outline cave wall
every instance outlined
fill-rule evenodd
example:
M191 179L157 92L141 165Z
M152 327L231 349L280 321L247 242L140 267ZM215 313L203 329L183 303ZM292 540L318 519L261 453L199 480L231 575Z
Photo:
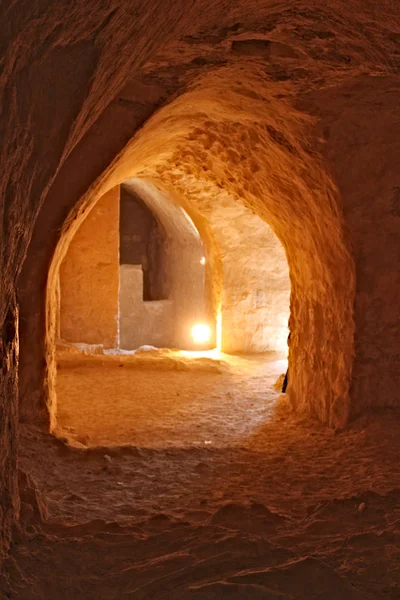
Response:
M321 141L321 150L340 190L347 227L354 253L356 269L356 289L354 307L355 330L354 359L351 387L351 415L356 415L367 409L387 406L400 407L400 302L399 298L400 280L400 180L398 165L400 154L400 123L398 117L400 102L400 81L397 77L373 78L364 75L339 87L334 98L325 90L305 94L301 100L301 106L318 117L317 135Z
M0 398L0 565L6 551L11 537L12 527L19 514L19 501L17 481L18 408L17 402L13 401L18 395L18 353L19 349L18 330L18 309L15 296L10 301L1 333L0 344L1 372L0 387L2 394Z
M15 290L18 279L19 329L19 390L21 418L49 426L53 408L47 404L53 375L51 343L56 330L47 309L44 293L63 257L60 237L67 247L75 223L65 221L76 205L78 222L86 207L84 195L153 112L187 90L198 75L224 65L236 64L238 72L228 79L232 90L257 64L276 99L272 101L255 83L247 87L241 101L264 132L260 143L255 137L230 169L223 160L223 170L242 178L242 163L251 174L266 161L270 180L256 181L251 194L244 188L238 194L269 222L285 245L293 281L302 273L303 285L292 293L293 341L290 351L300 387L291 386L293 406L336 425L370 406L399 405L397 373L399 317L396 300L399 226L397 157L400 153L398 132L400 8L392 0L337 0L333 3L289 0L282 3L263 0L220 2L204 0L130 2L117 0L101 4L96 0L75 4L45 0L37 4L17 0L0 6L1 95L0 258L0 324L4 332L11 309L15 328ZM2 334L2 368L9 374L0 380L0 412L3 432L0 465L2 514L8 516L0 538L6 543L17 498L13 477L17 439L17 357L4 348L5 339L17 352L16 335ZM215 153L208 157L210 125L205 117L200 132L190 131L187 136L200 137L206 146L196 148L195 175L215 167ZM302 115L294 116L289 125L279 102L316 117L315 132L292 135ZM190 168L190 149L182 169L163 177L163 184L185 194L192 185L188 176L175 187L174 178ZM271 151L279 158L279 149L295 172L296 189L291 200L293 170L275 169L271 162ZM326 272L343 272L343 276L322 278L323 265L312 259L309 269L301 266L312 255L324 256ZM252 100L268 103L274 117L261 122ZM237 150L236 131L247 124L235 118L225 132ZM294 225L286 237L277 223L282 214ZM305 192L307 186L323 209L314 213ZM212 133L223 148L221 124L212 123ZM314 234L304 239L304 224L309 221ZM322 155L324 168L315 170L313 165ZM213 190L226 182L219 172ZM330 221L324 218L324 208L337 216ZM315 352L308 356L309 340L315 340ZM252 154L264 153L263 160L253 163ZM307 367L312 374L307 382L301 372ZM219 74L213 79L216 87L223 83ZM271 203L275 190L282 193Z
M287 352L288 323L290 308L290 288L289 269L284 248L269 225L262 219L240 203L229 199L229 205L213 205L210 215L212 229L221 249L222 257L222 281L221 324L222 330L221 347L224 352L236 352L253 353L270 351Z
M119 224L120 196L119 187L116 186L97 202L77 231L70 245L60 268L60 296L59 300L60 322L60 335L63 340L91 344L103 344L105 348L114 348L118 347L119 327Z

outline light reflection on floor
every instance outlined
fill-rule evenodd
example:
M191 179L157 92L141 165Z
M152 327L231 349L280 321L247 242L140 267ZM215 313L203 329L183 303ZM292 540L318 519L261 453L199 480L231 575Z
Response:
M253 436L262 424L274 417L276 403L280 395L279 386L275 387L276 380L286 372L287 360L273 352L260 355L228 355L214 349L203 351L145 352L144 355L105 357L89 357L86 365L80 357L78 364L72 360L58 371L57 382L58 414L57 434L84 445L120 445L131 444L142 447L185 447L207 443L221 447L243 445L249 437Z

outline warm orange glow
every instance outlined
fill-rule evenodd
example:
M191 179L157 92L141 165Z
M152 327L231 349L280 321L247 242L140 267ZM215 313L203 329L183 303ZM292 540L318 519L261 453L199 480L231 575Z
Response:
M192 337L194 342L198 344L206 343L210 341L211 337L211 330L209 326L205 324L196 324L192 329Z
M222 318L221 305L218 309L217 313L216 322L216 346L217 350L221 351L222 345Z

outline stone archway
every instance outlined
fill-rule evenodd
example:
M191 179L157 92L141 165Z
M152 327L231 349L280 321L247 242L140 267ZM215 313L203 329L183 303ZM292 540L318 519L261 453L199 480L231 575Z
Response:
M347 420L350 405L349 394L353 348L353 330L352 307L354 300L353 264L349 251L341 215L336 202L336 192L317 155L309 150L306 131L311 121L277 96L270 84L266 85L257 69L244 75L241 70L232 67L220 69L200 79L193 88L156 114L142 129L95 184L64 224L63 235L66 243L73 233L87 206L116 184L130 177L146 178L177 197L185 210L206 228L203 215L217 207L221 210L241 204L270 224L285 248L290 270L292 287L291 310L292 314L290 360L292 375L288 394L296 410L305 411L332 425L342 424ZM48 375L44 378L48 385L52 378L51 355L50 350ZM47 337L48 343L54 333L54 324L49 321Z
M56 322L56 337L60 339L57 363L64 366L73 365L73 355L68 360L68 343L76 343L84 352L122 353L136 349L142 344L164 348L197 349L191 338L191 328L197 322L206 322L213 332L208 348L216 347L224 353L250 354L272 352L277 361L285 357L287 349L290 285L287 261L282 245L266 222L227 193L220 192L217 205L205 204L195 207L194 218L206 233L207 244L202 242L195 224L182 208L177 197L173 198L144 179L131 178L122 186L115 186L97 200L83 217L69 246L61 239L50 271L47 314L53 330ZM135 276L133 280L130 272L136 273L138 267L118 263L127 250L119 247L120 227L124 222L124 231L130 218L129 213L120 214L125 196L132 199L136 197L155 214L164 228L167 269L164 273L170 280L169 292L164 300L147 305L140 299L142 286ZM49 403L54 420L58 411L54 381L49 382ZM74 380L64 376L61 391L61 402L65 408L66 387L75 388ZM71 345L70 352L77 352L77 346ZM156 320L152 318L152 310L156 310ZM160 370L167 368L160 363ZM199 262L203 254L204 263Z
M211 341L215 338L215 317L206 288L206 278L211 279L204 255L206 249L194 224L180 206L172 202L158 190L145 182L132 181L122 186L116 186L97 201L76 232L59 267L59 298L49 304L49 313L55 309L59 314L57 337L67 342L102 346L106 349L117 349L133 350L142 345L153 345L166 348L187 348L191 346L191 327L196 323L209 322Z

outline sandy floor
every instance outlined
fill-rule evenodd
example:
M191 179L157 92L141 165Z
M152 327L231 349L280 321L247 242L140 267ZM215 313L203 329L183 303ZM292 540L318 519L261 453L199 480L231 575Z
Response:
M230 357L222 354L216 360L210 359L205 365L200 357L199 370L183 371L174 370L175 365L194 367L198 359L180 357L171 363L168 370L132 370L132 364L120 363L110 368L81 366L60 369L57 382L58 414L57 434L67 438L72 443L77 441L87 446L132 444L139 447L158 448L210 445L221 447L246 445L262 426L273 418L278 395L273 385L281 373L286 371L287 360L276 360L276 356L272 354L259 357ZM214 362L219 372L214 371Z
M144 372L117 366L100 369L96 366L59 370L60 431L79 447L73 447L29 426L22 429L20 467L31 479L22 479L22 527L5 568L0 597L19 599L189 599L346 600L400 599L400 422L397 413L387 412L361 418L344 431L336 433L292 413L284 397L274 392L273 383L282 368L278 363L236 358L236 368L214 372Z

